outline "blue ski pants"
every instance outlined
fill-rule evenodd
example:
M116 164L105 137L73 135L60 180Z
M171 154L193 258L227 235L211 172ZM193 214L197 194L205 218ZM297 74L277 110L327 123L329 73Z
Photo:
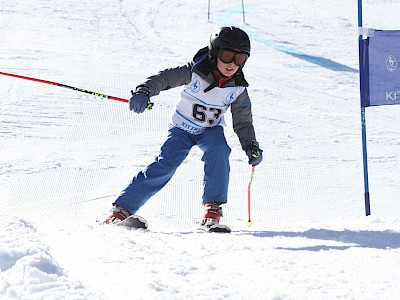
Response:
M229 161L229 157L231 150L226 141L222 125L208 128L201 135L193 135L185 131L175 127L170 128L168 136L166 140L162 146L159 154L152 163L134 177L130 183L116 200L116 204L126 209L133 214L153 196L167 184L186 157L193 146L197 145L203 152L202 160L204 163L203 194L202 198L203 202L215 202L226 203L228 190L230 168Z

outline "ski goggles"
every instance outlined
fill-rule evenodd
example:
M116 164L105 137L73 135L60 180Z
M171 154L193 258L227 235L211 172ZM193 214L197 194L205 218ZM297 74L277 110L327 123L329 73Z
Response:
M244 65L245 64L249 54L236 52L230 50L222 49L218 52L218 57L220 61L226 64L232 63L233 62L236 66L240 67Z

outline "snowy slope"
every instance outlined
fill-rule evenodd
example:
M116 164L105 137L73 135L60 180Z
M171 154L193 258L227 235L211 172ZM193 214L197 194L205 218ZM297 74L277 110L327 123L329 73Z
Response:
M400 153L399 106L367 108L367 129L372 216L365 217L358 82L357 1L338 0L329 2L318 0L281 1L245 1L246 25L242 20L241 1L211 1L211 21L207 20L207 1L131 1L24 0L20 1L0 1L0 71L40 78L129 99L130 90L147 76L166 68L186 63L198 49L206 45L211 32L223 25L239 26L248 32L252 41L252 54L245 68L254 109L254 122L258 139L266 157L257 168L252 186L252 228L247 227L247 188L251 170L233 132L228 112L226 135L232 149L229 203L224 208L224 221L235 231L230 235L192 233L192 229L201 212L202 175L201 152L195 148L168 185L138 212L149 220L151 230L144 232L97 226L95 221L104 218L114 199L135 173L152 161L165 137L169 119L178 95L178 89L165 92L154 99L154 109L141 115L132 114L125 104L45 84L0 76L0 299L182 299L398 299L400 295L400 183ZM397 13L400 5L396 0L365 0L364 5L364 26L385 29L400 29Z

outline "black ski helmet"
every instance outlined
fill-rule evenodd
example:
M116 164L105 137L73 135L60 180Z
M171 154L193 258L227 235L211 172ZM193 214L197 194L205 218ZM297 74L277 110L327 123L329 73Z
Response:
M210 60L216 59L219 49L222 48L232 50L238 52L245 53L250 57L250 40L248 36L244 31L239 28L231 26L232 27L222 27L210 36L209 50L209 54Z

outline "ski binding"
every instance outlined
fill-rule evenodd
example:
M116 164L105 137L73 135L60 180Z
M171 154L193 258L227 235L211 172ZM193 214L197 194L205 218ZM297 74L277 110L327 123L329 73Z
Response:
M231 233L231 229L228 226L220 224L216 224L209 226L202 225L200 224L198 228L198 229L206 232L223 233Z

